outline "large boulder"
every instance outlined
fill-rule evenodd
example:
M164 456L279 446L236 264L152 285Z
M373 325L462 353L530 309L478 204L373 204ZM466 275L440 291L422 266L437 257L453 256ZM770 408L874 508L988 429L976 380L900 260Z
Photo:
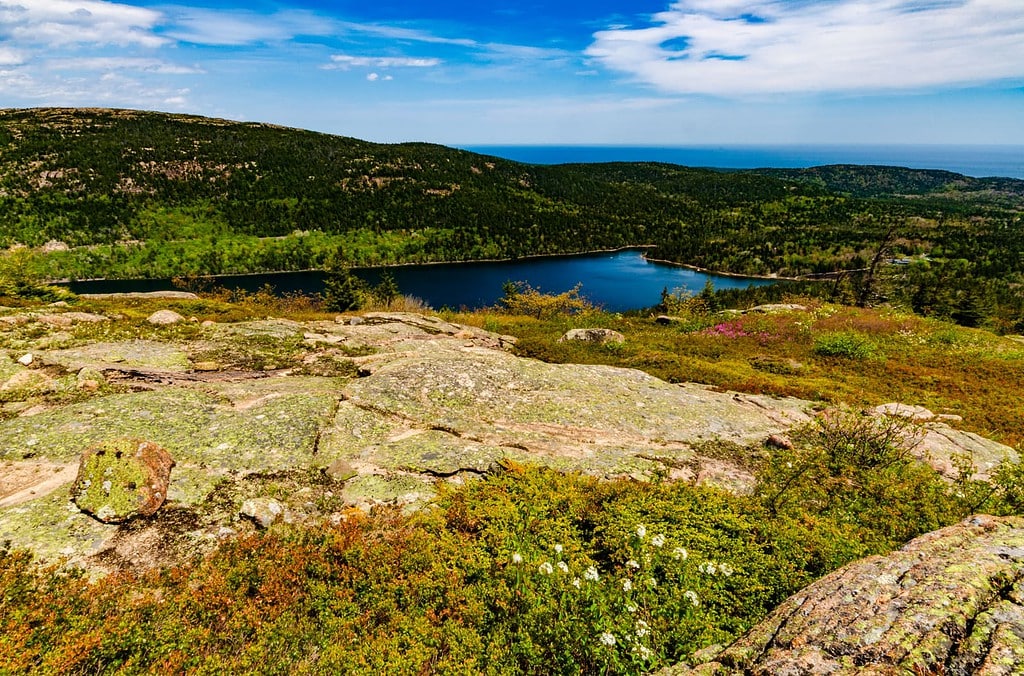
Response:
M73 500L80 509L104 523L122 523L136 516L150 516L162 506L166 498L170 479L170 472L174 462L169 453L152 442L123 438L102 443L86 451L81 457L78 474L71 492Z
M974 516L961 523L917 538L900 550L887 556L874 556L843 567L789 598L769 617L709 662L694 667L680 666L663 670L662 676L673 674L836 674L908 674L941 673L950 676L973 674L1019 674L1024 661L1024 519Z
M559 338L559 342L574 341L590 342L599 344L614 343L622 343L626 341L624 335L611 329L603 328L583 328L581 329L572 329L566 332L563 336Z

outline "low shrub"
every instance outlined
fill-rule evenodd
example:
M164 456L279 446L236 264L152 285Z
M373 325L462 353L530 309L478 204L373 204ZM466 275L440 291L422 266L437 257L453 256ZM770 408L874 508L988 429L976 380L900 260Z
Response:
M818 355L828 357L838 357L852 359L865 359L870 357L875 353L876 347L873 342L861 334L850 331L843 331L817 336L814 341L813 352Z

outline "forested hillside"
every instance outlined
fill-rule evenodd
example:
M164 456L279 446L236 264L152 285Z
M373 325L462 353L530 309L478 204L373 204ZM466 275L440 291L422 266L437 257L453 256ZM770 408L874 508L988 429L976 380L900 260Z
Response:
M833 166L810 169L727 172L651 163L540 166L517 163L429 144L384 145L276 126L146 112L85 109L0 110L0 247L9 248L5 268L50 278L148 277L514 257L655 243L657 258L742 274L798 276L850 271L863 278L875 262L882 265L859 287L881 296L897 296L920 312L950 315L970 303L973 315L998 316L1005 329L1021 320L1020 282L1024 281L1024 180L974 179L950 173L882 167ZM874 282L888 276L888 291ZM869 294L852 291L860 301Z

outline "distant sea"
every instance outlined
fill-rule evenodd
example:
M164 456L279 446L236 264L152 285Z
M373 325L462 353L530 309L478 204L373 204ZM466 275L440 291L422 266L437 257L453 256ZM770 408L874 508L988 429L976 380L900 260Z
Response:
M1024 146L902 145L856 145L704 146L682 147L604 146L525 146L463 146L467 150L522 162L538 164L582 163L625 161L645 161L664 162L688 166L727 169L782 168L802 168L831 164L887 165L923 169L942 169L974 177L1007 177L1024 179Z

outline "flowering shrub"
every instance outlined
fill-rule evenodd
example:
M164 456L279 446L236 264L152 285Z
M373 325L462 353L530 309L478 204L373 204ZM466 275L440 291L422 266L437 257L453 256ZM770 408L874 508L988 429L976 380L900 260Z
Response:
M795 449L777 449L756 468L759 482L753 496L742 496L687 484L610 481L512 465L464 486L443 488L435 503L411 516L387 508L324 527L284 527L232 541L201 561L142 575L116 574L90 583L81 572L34 568L27 554L0 550L0 673L385 673L634 674L681 662L702 648L731 641L809 581L855 558L888 551L920 533L960 519L969 506L927 466L910 460L899 444L903 424L843 415L822 420L794 437ZM973 490L971 498L991 496L985 510L1020 510L1021 471L1009 467L989 494Z
M700 332L702 335L715 336L733 339L748 337L754 337L763 341L770 338L770 334L764 331L752 332L745 329L742 324L734 322L728 322L726 323L720 323L707 328Z

